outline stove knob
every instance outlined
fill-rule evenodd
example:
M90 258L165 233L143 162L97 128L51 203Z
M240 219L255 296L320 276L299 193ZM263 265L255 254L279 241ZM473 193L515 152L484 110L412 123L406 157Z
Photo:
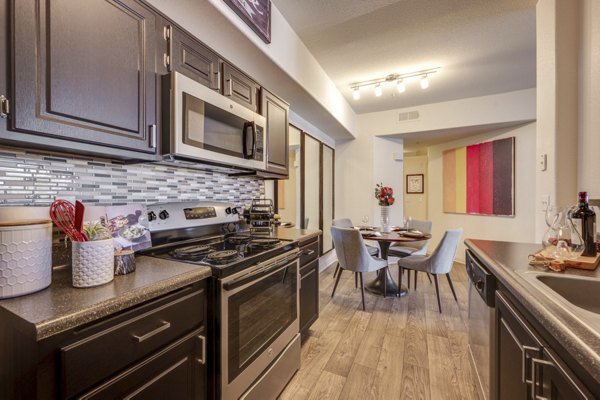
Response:
M149 211L147 215L148 219L149 222L153 221L157 219L156 213L153 211Z
M165 220L165 219L169 218L169 213L165 210L163 210L159 212L159 217L161 220Z
M478 289L476 290L482 291L484 288L484 281L482 280L478 280L477 282L476 280L475 287Z
M232 210L232 213L235 214L239 214L239 212L238 207L234 207Z
M232 211L231 207L227 207L225 210L225 212L228 216L229 215L233 212Z

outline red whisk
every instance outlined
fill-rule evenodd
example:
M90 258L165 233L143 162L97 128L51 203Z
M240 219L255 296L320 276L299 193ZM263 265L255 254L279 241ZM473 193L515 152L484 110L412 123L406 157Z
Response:
M75 225L75 206L67 200L55 200L50 207L50 217L59 230L69 237L73 241L87 241L87 237L82 233L76 230Z

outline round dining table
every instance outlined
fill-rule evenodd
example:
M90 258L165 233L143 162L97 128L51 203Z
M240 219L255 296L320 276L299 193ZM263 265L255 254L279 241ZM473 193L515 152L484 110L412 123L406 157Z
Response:
M371 232L367 231L362 233L363 239L368 240L377 241L380 248L380 258L388 260L388 252L389 248L392 243L406 243L427 240L431 238L431 234L425 234L421 236L412 236L405 235L405 231L385 233L376 231ZM392 277L388 267L384 272L379 271L377 278L372 282L365 286L365 289L372 293L384 295L384 283L386 286L386 295L399 296L404 296L407 292L406 286L398 287Z

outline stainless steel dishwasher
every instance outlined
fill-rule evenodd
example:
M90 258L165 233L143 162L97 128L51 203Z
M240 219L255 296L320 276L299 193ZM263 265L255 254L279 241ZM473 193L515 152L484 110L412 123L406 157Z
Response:
M471 364L474 370L476 383L483 398L487 400L495 400L494 371L494 365L493 348L495 340L495 299L496 279L470 250L466 250L466 268L469 279L468 314L469 341L468 345Z

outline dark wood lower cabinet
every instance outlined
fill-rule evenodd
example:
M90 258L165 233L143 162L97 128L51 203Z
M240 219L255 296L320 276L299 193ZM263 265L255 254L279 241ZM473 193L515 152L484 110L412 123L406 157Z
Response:
M576 376L549 346L540 333L534 329L505 293L496 291L496 327L497 337L495 350L497 387L496 400L539 399L591 399L595 398Z
M150 400L159 399L187 399L202 400L206 399L205 340L205 329L200 329L186 336L154 355L142 361L111 379L107 382L80 397L84 400L90 399L126 399L139 400L146 399Z
M78 326L39 341L21 332L15 323L0 324L0 353L2 360L0 367L0 399L151 399L204 400L208 396L206 362L208 345L206 337L206 281L201 281L89 324Z
M300 264L300 277L301 281L300 294L300 313L299 317L300 323L300 332L303 338L306 336L311 325L318 319L319 311L319 263L318 259L319 251L319 237L313 237L307 241L299 243L301 247Z

